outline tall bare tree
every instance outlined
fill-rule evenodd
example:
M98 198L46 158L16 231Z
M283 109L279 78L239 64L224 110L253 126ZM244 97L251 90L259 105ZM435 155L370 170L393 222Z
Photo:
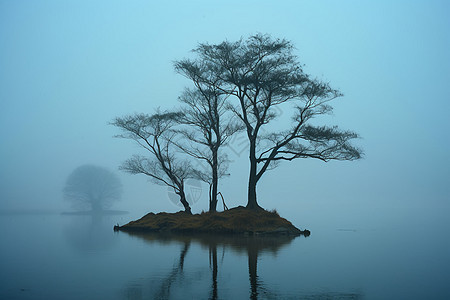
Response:
M216 212L218 191L218 179L227 174L227 167L228 161L225 153L220 153L220 148L228 143L229 137L242 128L236 121L233 115L227 114L226 105L226 100L223 93L213 87L206 87L198 82L193 81L196 87L194 90L186 89L179 100L186 105L181 109L181 117L178 119L181 124L186 125L177 131L185 138L176 144L186 153L202 162L206 163L207 168L196 168L194 172L197 178L209 184L210 188L209 199L209 211Z
M180 201L187 213L191 213L191 209L186 197L185 190L185 180L192 176L192 170L189 161L177 159L175 148L173 141L175 134L171 128L177 124L176 120L181 116L176 113L162 113L158 112L153 115L141 114L115 118L112 124L122 130L125 134L116 136L123 138L134 140L151 154L150 157L135 155L131 158L125 161L120 168L121 169L132 174L144 174L152 178L156 183L166 185L172 188L176 194L180 197Z
M313 158L325 161L334 160L352 160L361 158L361 150L351 145L350 141L359 136L354 132L342 130L335 126L313 126L309 121L316 116L331 113L332 107L327 103L342 95L339 91L331 88L328 83L313 79L305 73L293 52L294 47L289 41L282 39L274 39L267 35L258 34L235 42L226 41L216 45L200 44L194 51L197 55L197 59L186 59L175 62L176 69L190 79L197 85L211 87L235 99L230 108L242 122L245 128L249 143L249 156L250 168L248 186L248 197L247 208L260 209L256 195L256 187L263 174L281 161L290 161L297 158ZM280 110L293 112L291 127L284 130L272 131L266 125L277 119Z

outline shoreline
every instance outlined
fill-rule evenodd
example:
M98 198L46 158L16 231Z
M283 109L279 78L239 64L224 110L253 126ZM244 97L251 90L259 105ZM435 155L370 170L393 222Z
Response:
M271 212L264 210L255 211L241 206L220 212L203 212L199 214L188 214L182 211L175 213L168 213L162 212L157 214L149 213L136 221L132 221L122 226L114 225L114 231L137 232L153 232L170 233L201 234L205 233L212 234L231 234L249 236L259 236L263 235L278 236L310 236L310 230L301 230L296 227L289 221L279 216L276 211Z

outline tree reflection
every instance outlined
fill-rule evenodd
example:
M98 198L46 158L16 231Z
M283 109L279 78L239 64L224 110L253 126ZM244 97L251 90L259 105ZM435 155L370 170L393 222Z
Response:
M284 237L247 237L227 235L226 236L208 235L199 235L191 236L172 234L142 233L126 233L134 236L138 236L150 243L159 243L163 244L176 243L182 244L181 245L179 258L170 272L160 280L158 287L153 289L149 298L160 299L169 299L172 286L176 281L183 282L183 268L187 252L191 243L196 243L208 248L209 254L209 265L211 270L208 299L220 299L219 294L219 287L218 276L219 270L218 253L218 249L223 248L223 256L227 248L248 255L248 266L249 274L251 299L257 299L261 283L258 282L257 267L258 254L262 251L267 251L275 253L284 245L290 244L294 237L282 236ZM127 299L142 299L142 292L136 293L136 285L130 285L127 289Z
M65 216L66 221L62 231L69 245L78 252L83 253L101 253L110 250L117 241L111 233L111 221L104 219L108 216L93 214L95 215L69 215Z
M248 247L248 263L249 275L251 291L251 299L257 299L258 297L258 284L257 267L258 253L257 249L254 248L256 247Z
M190 246L190 241L186 240L183 245L181 249L180 255L178 261L178 263L174 265L171 272L165 277L160 286L160 289L157 291L155 299L169 299L172 284L176 281L177 277L181 276L183 271L185 258Z
M192 243L208 249L209 255L209 283L205 292L205 285L194 291L199 298L213 300L227 298L227 292L236 292L228 286L228 290L220 284L219 268L223 264L219 263L218 254L219 250L223 249L222 260L228 250L247 256L248 260L249 299L276 299L286 297L286 291L281 292L277 291L265 284L258 276L258 257L263 253L267 252L275 254L283 247L291 243L294 237L285 236L273 237L247 237L228 235L194 235L190 236L175 234L147 233L135 233L125 232L128 234L139 237L151 244L161 244L165 245L174 244L180 244L180 253L176 260L172 269L166 274L162 276L157 276L156 286L153 279L149 285L129 284L126 288L126 299L178 299L180 289L186 298L192 298L187 292L194 287L196 282L204 285L205 272L184 274L184 267L187 253ZM301 299L361 299L359 294L326 293L322 294L300 295ZM149 297L143 297L143 286L151 286ZM289 298L298 299L298 295L293 295ZM230 284L224 281L222 285ZM155 279L154 275L149 277Z
M213 243L209 245L209 259L210 266L212 269L212 278L211 291L209 299L217 299L218 295L217 288L217 276L218 272L217 253L217 243Z

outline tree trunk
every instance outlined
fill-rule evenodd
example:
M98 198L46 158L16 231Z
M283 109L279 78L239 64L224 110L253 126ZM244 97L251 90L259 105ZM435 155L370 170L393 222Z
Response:
M256 193L256 175L253 175L252 172L250 174L248 186L248 202L246 206L247 208L251 209L255 209L259 208L259 206L257 202Z
M250 170L248 188L248 202L246 207L250 209L259 209L262 208L258 205L257 200L256 194L257 176L257 171L256 150L256 145L255 141L250 141L250 152L249 156L250 164Z
M213 150L212 169L212 189L210 202L209 211L212 212L216 212L217 204L218 184L218 163L217 150L215 150L214 152Z
M185 194L183 190L181 190L179 194L180 196L180 201L183 205L186 213L192 214L190 206L186 199L186 198Z
M102 211L102 207L101 203L100 198L95 198L91 200L91 207L93 212L96 213L100 213Z

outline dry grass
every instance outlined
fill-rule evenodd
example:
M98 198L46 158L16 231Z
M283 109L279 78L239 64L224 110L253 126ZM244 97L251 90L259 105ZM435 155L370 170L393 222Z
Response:
M250 210L240 206L223 212L209 213L209 212L198 214L190 215L183 212L171 213L157 213L159 214L150 213L137 221L133 221L119 228L119 230L130 231L152 231L159 232L164 231L193 233L197 232L208 233L235 233L258 234L287 234L298 235L304 233L291 224L288 220L280 217L276 211L271 212L263 210L256 211Z

